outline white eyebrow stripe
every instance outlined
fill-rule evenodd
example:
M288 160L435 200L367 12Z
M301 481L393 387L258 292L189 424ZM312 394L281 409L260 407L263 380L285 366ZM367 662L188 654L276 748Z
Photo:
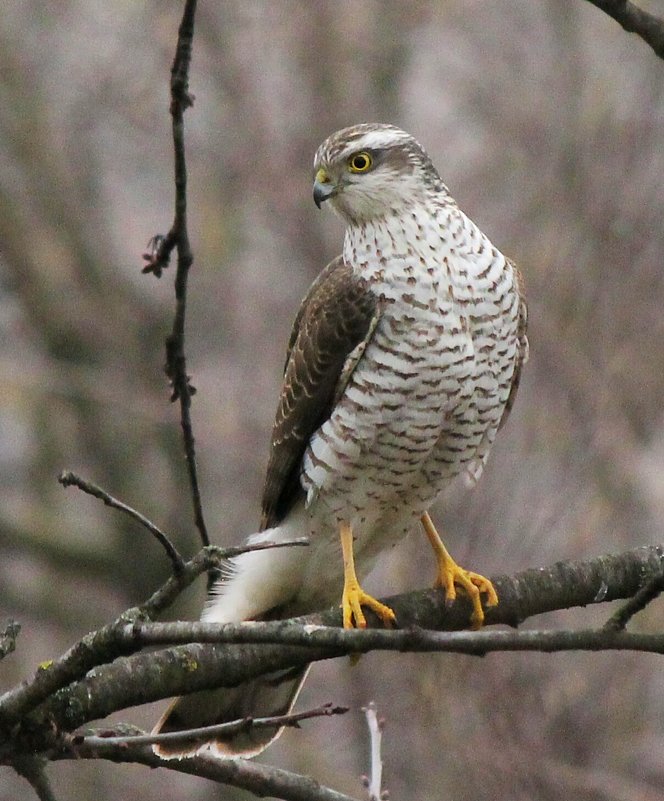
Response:
M350 149L354 150L371 149L378 149L396 145L413 139L404 132L397 129L392 130L378 130L369 132L360 138L350 144Z

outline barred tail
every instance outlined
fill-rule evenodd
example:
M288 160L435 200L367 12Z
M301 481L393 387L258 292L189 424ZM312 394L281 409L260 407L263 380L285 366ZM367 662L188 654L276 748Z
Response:
M153 730L153 734L171 732L213 725L243 719L287 715L291 710L308 672L309 665L260 676L235 687L202 691L178 698L168 708ZM163 743L153 745L154 753L165 759L180 759L202 753L209 748L212 755L223 758L242 757L251 757L260 753L281 734L283 727L265 728L248 727L231 734L180 743Z

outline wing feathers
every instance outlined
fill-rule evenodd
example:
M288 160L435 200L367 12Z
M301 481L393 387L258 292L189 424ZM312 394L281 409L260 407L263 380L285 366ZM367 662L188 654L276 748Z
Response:
M278 525L302 492L300 481L301 462L309 439L329 416L340 390L361 357L363 347L372 335L378 314L378 300L364 281L355 277L350 267L339 257L326 267L311 287L301 306L295 321L289 342L282 390L273 429L270 455L263 495L261 529ZM346 363L351 353L354 361Z

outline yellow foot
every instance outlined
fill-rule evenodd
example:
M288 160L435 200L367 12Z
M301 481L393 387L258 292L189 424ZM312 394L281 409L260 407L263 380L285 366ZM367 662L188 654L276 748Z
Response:
M466 570L455 563L451 556L449 560L439 561L437 576L433 586L445 588L446 603L451 604L456 598L456 586L462 588L470 598L473 608L470 620L472 629L479 629L483 624L485 618L481 597L484 593L487 597L485 607L492 607L498 605L498 597L492 582L482 575Z
M470 598L473 608L470 622L472 629L479 629L483 624L485 615L482 605L482 594L487 596L485 606L492 607L498 605L498 597L492 582L483 576L460 567L453 559L445 547L437 532L429 516L427 512L421 518L423 526L436 555L437 563L437 573L434 586L445 588L446 601L449 605L455 601L457 593L456 586L462 588Z
M344 569L344 585L342 597L343 624L344 628L366 628L366 620L361 607L365 606L371 609L382 621L386 626L390 626L396 619L395 613L391 609L363 591L360 585L355 572L353 550L353 538L351 526L343 521L340 525L340 536L342 549Z
M343 622L344 628L366 628L367 622L361 607L365 606L372 610L388 628L396 621L396 616L391 608L383 604L368 594L364 592L358 582L346 582L342 598Z

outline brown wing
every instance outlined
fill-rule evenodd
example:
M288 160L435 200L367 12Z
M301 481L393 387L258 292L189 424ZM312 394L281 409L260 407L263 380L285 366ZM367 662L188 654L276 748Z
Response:
M357 347L367 343L373 332L378 313L378 300L364 281L357 279L339 256L326 267L313 284L305 298L296 317L289 342L282 389L273 429L270 454L262 501L261 530L278 524L303 492L300 483L300 468L305 449L312 435L329 417L338 394L339 383L347 381L351 371L346 367L350 356L356 357L352 364L357 364Z
M527 335L527 308L523 286L524 286L524 281L520 272L512 262L510 262L515 274L516 288L519 298L517 333L518 342L515 369L512 377L512 381L506 405L501 418L500 427L504 425L514 404L519 386L523 365L528 361L529 346Z

